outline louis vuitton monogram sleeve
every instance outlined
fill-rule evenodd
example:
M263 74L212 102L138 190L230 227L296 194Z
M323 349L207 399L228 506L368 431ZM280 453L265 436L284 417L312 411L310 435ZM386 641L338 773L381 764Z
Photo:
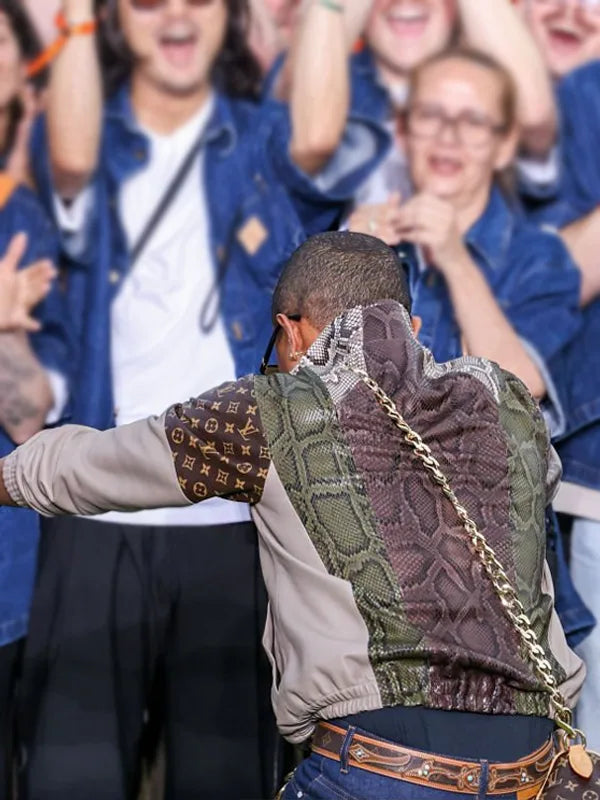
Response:
M254 504L261 498L270 462L269 450L262 429L254 388L254 377L246 377L234 383L225 384L187 403L176 405L167 412L166 429L180 487L185 496L194 503L216 495L236 501Z
M162 415L103 432L79 426L66 426L58 430L42 432L12 453L1 465L5 491L16 505L30 507L44 515L79 514L92 515L111 510L132 511L149 508L186 506L216 496L253 504L260 500L270 464L270 457L260 421L252 377L222 386L186 403L175 405Z

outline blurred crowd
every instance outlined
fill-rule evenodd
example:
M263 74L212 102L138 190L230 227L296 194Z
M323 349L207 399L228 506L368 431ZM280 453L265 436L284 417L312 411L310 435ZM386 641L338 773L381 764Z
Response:
M377 236L400 254L410 282L414 314L421 319L419 338L439 361L486 356L519 377L540 404L563 464L563 480L548 518L548 553L562 625L589 669L577 716L593 748L600 743L600 537L600 0L0 0L0 456L45 427L72 422L105 428L160 413L174 401L256 370L272 330L269 301L282 264L308 235L341 228ZM0 794L7 798L135 798L161 750L164 762L159 797L236 799L272 797L291 757L276 734L269 703L271 668L259 646L267 610L254 530L246 508L217 499L189 508L42 521L26 510L0 510Z

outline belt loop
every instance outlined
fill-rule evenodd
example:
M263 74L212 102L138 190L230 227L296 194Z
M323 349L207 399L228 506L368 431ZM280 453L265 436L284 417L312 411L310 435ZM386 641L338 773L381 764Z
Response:
M349 726L340 753L341 774L348 774L349 770L348 762L349 758L349 750L356 730L356 726Z
M480 763L480 774L478 792L478 800L485 800L487 796L488 785L489 779L489 763L483 759Z

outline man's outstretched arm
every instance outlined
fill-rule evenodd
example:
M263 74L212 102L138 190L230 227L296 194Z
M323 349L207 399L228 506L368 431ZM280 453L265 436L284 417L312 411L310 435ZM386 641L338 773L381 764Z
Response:
M5 504L31 507L43 515L79 514L96 514L111 510L133 511L148 508L186 506L217 495L242 502L256 503L261 497L270 461L254 397L253 378L247 378L220 387L184 404L175 405L164 414L104 432L78 426L40 433L1 462L0 501Z

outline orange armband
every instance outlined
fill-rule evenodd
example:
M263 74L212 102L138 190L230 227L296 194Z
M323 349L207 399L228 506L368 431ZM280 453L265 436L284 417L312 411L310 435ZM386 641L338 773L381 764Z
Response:
M69 25L60 11L57 15L55 23L59 33L58 38L51 44L36 58L28 65L27 72L27 77L31 78L43 71L58 55L61 51L71 36L91 35L96 32L98 25L97 20L93 19L73 25Z

